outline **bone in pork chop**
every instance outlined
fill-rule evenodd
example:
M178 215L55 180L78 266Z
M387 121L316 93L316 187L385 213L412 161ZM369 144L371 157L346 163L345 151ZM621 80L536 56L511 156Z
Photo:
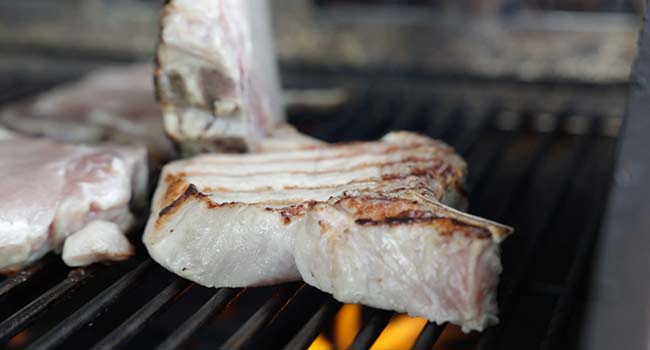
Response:
M243 155L205 155L168 164L164 169L153 203L151 215L144 236L145 245L153 258L167 269L202 285L213 287L237 287L270 284L301 279L344 302L359 303L425 317L434 322L454 322L467 330L479 330L497 321L496 288L501 268L498 243L511 232L510 228L458 211L449 206L463 208L465 200L462 188L465 175L465 162L443 143L411 133L390 133L380 141L323 146L300 150Z
M19 269L50 251L60 251L67 237L78 231L91 229L94 221L101 220L115 223L123 233L134 221L128 205L134 201L143 202L146 194L147 172L146 152L143 148L111 146L95 147L63 144L41 139L29 138L3 133L0 128L0 193L2 197L0 204L0 272L11 272ZM116 255L106 254L102 257L107 260L122 254L118 251Z
M273 53L267 0L170 0L162 11L160 42L157 51L157 68L155 76L158 97L163 110L165 129L169 136L178 143L186 153L195 153L202 150L217 151L234 151L257 150L261 140L270 133L277 123L284 119L278 80L277 68Z

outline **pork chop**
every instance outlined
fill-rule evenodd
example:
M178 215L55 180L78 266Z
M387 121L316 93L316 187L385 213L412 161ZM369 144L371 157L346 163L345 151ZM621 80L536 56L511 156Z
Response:
M300 279L332 295L341 302L359 303L425 317L432 321L457 323L466 331L483 329L497 320L496 291L500 269L499 244L513 229L455 210L465 206L463 186L466 164L449 146L426 137L404 132L387 134L381 141L315 146L297 150L243 155L204 155L171 163L164 168L153 202L152 211L143 239L150 254L157 262L176 274L208 287L240 287L272 284Z
M162 107L166 132L187 154L202 151L234 151L257 150L259 143L284 118L275 59L272 44L270 22L266 0L170 0L162 11L160 43L157 49L157 67L155 77L158 97Z
M131 202L143 203L146 198L147 170L146 152L144 148L115 146L95 147L63 144L51 141L7 134L0 138L0 193L3 199L0 203L0 272L9 272L17 270L52 250L59 251L67 237L97 220L109 221L117 224L122 232L129 228L134 219L128 207Z
M154 97L154 89L152 80L153 64L140 64L106 67L89 73L80 80L68 83L24 100L3 107L0 111L0 124L21 134L38 137L45 137L65 143L93 144L110 142L117 144L146 146L152 163L161 164L174 156L175 151L171 142L164 134L160 108Z

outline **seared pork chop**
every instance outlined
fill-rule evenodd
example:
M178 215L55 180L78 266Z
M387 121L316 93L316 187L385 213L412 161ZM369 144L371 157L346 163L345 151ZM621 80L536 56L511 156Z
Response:
M466 163L446 144L412 133L398 132L386 135L381 141L307 147L299 150L241 155L204 155L171 163L164 168L153 202L151 215L143 238L150 255L166 268L188 279L209 287L238 287L270 284L301 279L345 302L357 302L425 317L434 322L451 322L461 325L464 330L480 330L498 320L495 292L501 268L498 243L511 232L510 228L469 215L452 208L464 208L465 199L463 189Z
M99 220L109 221L117 224L123 233L134 221L128 205L131 201L145 201L147 179L146 152L143 148L110 146L98 147L68 145L41 139L28 138L7 134L0 138L0 193L2 197L0 204L0 272L9 272L17 270L52 250L60 251L67 237Z

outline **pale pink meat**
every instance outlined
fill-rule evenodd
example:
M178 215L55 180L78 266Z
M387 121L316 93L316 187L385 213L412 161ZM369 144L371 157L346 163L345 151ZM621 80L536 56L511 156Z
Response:
M155 99L152 75L154 69L151 63L105 67L89 73L80 80L64 84L53 89L4 107L0 111L0 125L25 135L40 136L63 142L93 144L110 142L118 144L146 146L151 160L157 165L173 157L175 153L172 144L164 134L160 108Z
M144 148L108 146L103 147L73 146L40 139L13 136L0 140L0 197L0 271L5 272L16 270L37 259L52 250L59 250L67 237L96 219L115 222L122 230L126 230L134 220L128 206L134 201L143 201L146 190L147 178L146 152Z

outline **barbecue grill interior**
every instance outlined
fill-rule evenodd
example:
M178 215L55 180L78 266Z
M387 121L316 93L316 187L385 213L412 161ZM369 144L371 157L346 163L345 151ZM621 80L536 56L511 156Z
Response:
M469 163L469 212L515 227L518 232L502 244L503 273L499 289L500 324L481 333L464 334L456 327L415 320L394 336L418 349L573 349L579 346L589 275L612 180L617 147L629 86L626 79L634 52L621 51L619 64L629 65L620 70L604 71L590 66L574 76L561 76L562 70L571 65L559 64L555 73L541 69L532 78L515 69L496 76L483 74L493 63L467 71L449 70L435 62L400 65L367 57L353 65L354 57L340 62L318 62L301 47L292 52L280 38L281 75L289 105L289 122L302 132L329 142L376 139L392 130L411 130L441 139L453 146ZM346 346L354 349L371 348L378 338L384 339L403 317L395 313L364 307L357 316L342 320L352 310L302 282L270 287L214 290L198 286L168 272L151 260L139 240L146 218L143 214L131 240L137 245L137 256L125 263L69 269L56 256L49 255L14 276L0 277L0 347L11 349L70 349L75 348L120 349L306 348L311 346ZM73 49L53 30L50 39L23 40L23 46L4 37L0 30L0 45L8 48L5 58L0 60L0 107L78 78L83 72L100 65L146 57L150 51L125 47L112 51L83 44ZM623 28L638 28L638 15L644 7L635 1L606 1L602 8L582 2L550 10L613 11L625 17ZM149 1L128 7L144 16L131 22L145 27L158 3ZM314 6L329 11L338 6L359 6L360 2L317 1ZM25 13L24 5L0 5L12 13ZM135 1L114 2L90 1L105 6L124 6ZM548 11L552 3L523 1ZM352 325L353 335L341 331L341 324ZM409 6L426 6L430 1L414 2ZM603 29L603 41L615 35ZM465 62L453 68L467 68L471 63ZM48 5L32 0L35 8ZM141 33L143 43L151 37ZM373 3L373 10L386 5ZM461 10L473 14L471 6Z

